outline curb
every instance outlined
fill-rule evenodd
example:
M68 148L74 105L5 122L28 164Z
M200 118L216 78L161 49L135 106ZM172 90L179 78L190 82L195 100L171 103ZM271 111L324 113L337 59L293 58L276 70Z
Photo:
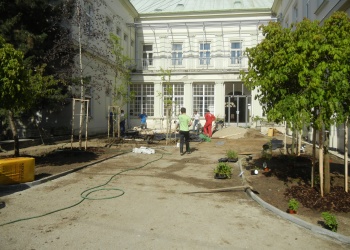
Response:
M18 191L27 189L34 186L45 183L52 180L56 179L74 172L81 170L85 168L115 157L123 154L130 153L128 152L123 152L116 154L87 164L74 169L69 170L61 173L37 180L30 182L23 183L11 185L0 185L0 189L3 189L11 191L18 190Z
M321 235L326 236L339 241L343 243L348 244L350 245L350 237L325 229L305 221L301 219L291 215L271 205L263 200L259 197L247 186L248 187L244 190L250 197L260 205L266 209L269 210L274 213L274 214L299 226ZM245 181L244 173L242 169L241 159L239 159L238 163L241 173L243 172L242 177L244 183L242 184L247 184L246 179Z

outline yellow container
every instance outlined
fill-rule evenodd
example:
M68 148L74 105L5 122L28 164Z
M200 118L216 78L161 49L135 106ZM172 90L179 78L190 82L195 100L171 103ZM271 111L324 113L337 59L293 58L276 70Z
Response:
M0 159L0 184L3 185L11 184L15 184L33 181L34 179L35 159L33 158L23 157L20 157L16 158L10 158Z
M274 136L274 129L273 128L269 128L268 131L268 136Z

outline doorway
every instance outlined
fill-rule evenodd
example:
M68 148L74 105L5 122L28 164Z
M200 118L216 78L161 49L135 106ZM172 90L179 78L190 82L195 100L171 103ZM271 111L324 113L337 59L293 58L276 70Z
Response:
M243 95L228 95L230 96L225 96L225 123L229 125L231 124L235 124L238 126L243 126L247 127L250 122L251 110L251 96Z

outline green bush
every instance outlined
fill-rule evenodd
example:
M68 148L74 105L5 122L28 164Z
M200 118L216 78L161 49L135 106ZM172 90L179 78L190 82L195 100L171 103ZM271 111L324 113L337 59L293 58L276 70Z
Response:
M294 211L297 211L299 207L299 202L295 199L293 198L289 200L288 204L288 208Z
M238 158L238 153L236 151L232 150L228 150L226 153L227 158L231 159L235 159Z
M335 216L333 215L329 212L324 212L323 211L322 216L325 221L325 225L332 231L335 232L337 231L338 223Z
M224 162L219 162L214 170L214 173L217 174L226 176L227 178L231 178L231 174L232 168L228 163Z

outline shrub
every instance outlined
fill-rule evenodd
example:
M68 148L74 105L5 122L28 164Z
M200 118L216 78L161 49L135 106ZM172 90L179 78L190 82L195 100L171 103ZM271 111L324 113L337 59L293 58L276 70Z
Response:
M236 151L232 150L228 150L226 153L227 158L231 159L235 159L238 158L238 153Z
M323 211L322 216L325 221L325 225L332 231L335 232L337 231L338 223L335 216L328 212L324 212Z
M290 199L288 203L288 207L290 210L297 211L299 207L299 203L296 199L292 198L293 199Z
M223 175L227 177L228 178L232 177L231 176L232 167L227 163L225 162L219 162L214 170L214 173L219 175Z

